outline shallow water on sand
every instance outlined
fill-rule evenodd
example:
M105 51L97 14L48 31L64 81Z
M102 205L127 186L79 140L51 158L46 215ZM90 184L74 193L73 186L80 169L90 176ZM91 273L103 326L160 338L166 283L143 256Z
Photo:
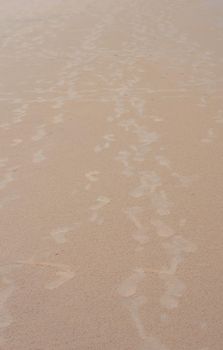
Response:
M223 6L221 1L119 0L40 0L36 1L14 0L7 2L0 0L1 9L0 18L1 47L0 56L0 209L1 252L0 271L0 349L5 350L87 350L218 350L222 349L223 271L222 204L223 71L222 20Z

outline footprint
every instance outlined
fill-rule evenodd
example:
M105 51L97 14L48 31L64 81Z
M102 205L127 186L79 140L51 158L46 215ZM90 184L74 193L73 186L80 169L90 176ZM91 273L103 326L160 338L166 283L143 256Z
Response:
M95 182L99 180L98 179L99 171L91 171L85 174L85 175L87 179L91 182Z
M156 160L160 165L161 166L165 167L169 169L171 168L171 166L170 162L165 156L161 155L156 155L155 158Z
M223 122L223 110L219 110L217 113L216 119L216 123L218 123L222 124Z
M43 155L43 150L41 150L37 151L35 154L34 152L33 159L33 163L39 163L45 160L46 158L44 154Z
M5 197L0 200L0 209L4 208L3 207L11 202L16 200L20 198L18 195L9 195Z
M109 148L111 144L111 143L115 141L115 136L112 134L107 134L109 135L104 135L103 138L105 140L103 144L101 145L99 144L95 146L94 151L97 153L103 151L105 149Z
M130 297L134 295L136 293L138 285L144 278L145 277L145 273L143 269L141 268L135 269L135 272L129 277L124 281L121 284L118 288L118 293L123 297Z
M212 140L214 140L216 136L214 132L213 128L209 128L211 129L208 129L207 137L201 139L203 140L200 140L204 143L210 143L214 141Z
M92 222L94 222L99 225L102 225L104 221L103 217L100 217L97 211L96 211L92 212L92 213L89 220Z
M141 244L146 244L149 240L149 238L147 234L147 230L144 228L139 219L138 216L139 215L143 212L143 209L140 207L134 206L136 207L130 207L123 211L127 214L127 215L130 221L134 224L136 228L136 232L133 233L133 238Z
M140 308L145 304L147 300L146 300L145 296L141 295L142 296L136 296L130 299L129 298L128 308L130 312L131 317L136 329L139 336L141 345L139 347L140 350L168 350L166 346L163 344L159 338L154 336L151 334L147 334L146 330L141 317L140 316Z
M162 191L156 192L151 194L151 201L153 206L157 213L158 214L161 216L169 215L170 214L170 210L173 205L173 203L169 201L165 192L166 191L160 190Z
M42 139L46 134L46 132L44 128L46 126L42 125L44 126L39 126L35 135L33 137L32 135L32 140L34 141L38 141Z
M136 188L130 192L130 194L132 197L139 198L144 196L150 193L154 193L161 185L161 180L159 176L153 171L149 172L142 172L140 175L140 185Z
M55 115L53 119L53 123L56 124L58 124L64 122L63 114L57 114L59 115Z
M2 128L6 130L9 130L10 128L10 124L8 123L1 123L0 126L0 128Z
M65 243L67 242L67 238L66 235L71 232L72 232L74 228L72 227L60 227L62 228L58 228L51 232L50 234L52 237L56 242L56 243L61 244Z
M191 253L195 252L197 248L195 244L187 240L181 236L179 235L178 235L171 238L171 242L164 244L164 248L165 247L174 255L178 255L184 253Z
M175 172L173 172L172 175L174 177L177 179L180 185L180 186L185 187L185 188L190 186L194 181L198 179L198 176L196 175L184 176L186 175L181 175Z
M12 321L13 321L7 306L7 303L13 292L15 288L14 283L11 279L10 280L9 274L11 271L11 266L6 266L0 265L0 330L2 331L6 328L11 325ZM0 337L0 346L4 340L3 337Z
M45 287L47 289L52 290L59 287L74 277L76 273L70 269L70 266L64 264L60 264L47 262L35 262L33 258L30 259L25 261L17 261L13 264L18 265L29 265L38 268L49 268L58 270L55 273L57 277L57 278L53 280L53 281L46 284Z
M5 167L6 166L8 162L8 158L3 158L1 159L0 160L0 167Z
M150 115L150 117L153 121L158 122L162 122L164 119L162 117L154 115Z
M98 171L91 171L87 173L86 172L85 177L88 179L90 183L88 183L85 187L86 190L88 190L91 188L91 184L94 182L97 182L98 180L98 175L101 173Z
M147 235L145 230L143 228L142 230L138 230L137 232L133 234L133 238L140 244L143 245L149 242L149 237Z
M20 167L15 167L8 169L7 174L6 172L2 180L0 180L0 190L4 189L7 185L15 180L15 175L14 177L15 171Z
M46 289L52 290L57 288L64 284L66 282L72 279L75 275L75 273L71 271L59 271L55 274L59 277L54 280L55 281L50 282L46 285L45 286Z
M96 200L97 204L96 204L90 208L93 210L98 210L103 207L107 205L109 202L110 204L111 199L107 197L103 196L99 196Z
M167 309L173 309L178 307L179 302L179 298L182 297L185 287L184 283L180 280L177 277L166 274L161 278L165 279L165 284L166 290L163 295L160 299L161 305Z
M9 299L14 289L13 285L8 279L4 278L3 280L2 278L1 284L2 285L0 288L0 329L6 328L10 325L12 321L11 317L9 313L5 307L6 304L8 299Z
M129 151L120 151L119 150L118 155L115 159L121 162L123 166L122 174L123 174L128 177L130 177L134 175L135 170L133 166L131 165L130 164L130 159L131 155Z
M13 146L13 147L18 145L23 142L23 140L19 138L16 138L12 140L11 146Z
M156 233L161 237L169 237L175 234L174 230L165 223L158 219L153 219L152 221L151 219L151 223L156 229Z

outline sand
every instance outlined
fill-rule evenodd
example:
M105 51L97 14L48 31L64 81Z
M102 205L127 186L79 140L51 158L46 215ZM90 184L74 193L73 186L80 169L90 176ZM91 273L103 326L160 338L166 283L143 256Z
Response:
M223 233L223 162L222 144L223 130L223 8L221 0L186 0L0 0L1 9L0 16L1 47L0 54L0 228L1 239L0 270L0 350L221 350L223 342Z

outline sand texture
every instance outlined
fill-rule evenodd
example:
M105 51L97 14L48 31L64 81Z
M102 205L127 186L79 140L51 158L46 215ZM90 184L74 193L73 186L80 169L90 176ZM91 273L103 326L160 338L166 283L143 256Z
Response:
M0 350L223 350L223 71L223 1L217 0L0 0L0 268Z

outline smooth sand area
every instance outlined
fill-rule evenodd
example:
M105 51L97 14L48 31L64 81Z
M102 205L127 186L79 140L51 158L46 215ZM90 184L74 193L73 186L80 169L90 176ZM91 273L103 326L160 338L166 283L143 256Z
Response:
M0 294L0 350L223 350L223 102L223 4L220 0L0 0Z

